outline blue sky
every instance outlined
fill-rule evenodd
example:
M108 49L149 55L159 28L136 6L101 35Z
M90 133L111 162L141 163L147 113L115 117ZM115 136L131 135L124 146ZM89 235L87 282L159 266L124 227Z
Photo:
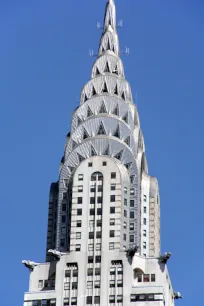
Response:
M93 59L89 57L88 50L92 48L97 51L100 34L95 25L97 21L103 21L105 0L58 0L0 0L0 35L1 39L0 56L0 131L1 147L0 154L1 218L0 222L1 252L1 306L23 305L23 294L28 288L28 272L21 264L21 259L31 259L37 261L44 261L49 187L51 182L58 179L59 164L62 157L66 134L69 130L72 111L79 105L80 92L85 82L89 80ZM126 45L130 48L130 56L123 58L127 78L131 84L133 96L138 107L142 129L144 134L150 174L158 177L161 196L161 224L162 250L174 253L168 265L175 290L181 291L185 298L175 304L182 306L203 306L202 286L204 227L203 217L204 211L202 192L203 188L204 112L204 93L203 89L204 73L204 2L200 0L173 0L169 1L157 0L116 0L118 17L124 21L124 28L119 30L120 46L123 51Z

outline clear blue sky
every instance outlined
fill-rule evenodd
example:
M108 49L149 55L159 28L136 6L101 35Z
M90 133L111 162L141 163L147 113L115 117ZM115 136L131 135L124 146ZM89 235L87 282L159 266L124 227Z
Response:
M97 51L100 34L96 29L96 21L103 21L105 0L0 0L0 101L1 105L0 120L0 136L1 142L0 159L1 213L0 228L1 250L0 254L1 270L1 306L23 305L23 294L28 288L28 271L21 264L21 259L31 259L37 261L44 261L49 187L51 182L57 180L60 161L62 157L66 134L69 130L72 111L79 103L79 98L82 87L89 78L93 60L88 55L89 47ZM124 57L126 76L131 85L133 95L136 99L145 140L150 174L159 177L161 200L161 223L162 251L171 251L173 255L168 265L175 290L181 291L185 298L175 304L182 306L203 306L203 283L204 223L203 188L204 114L204 0L116 0L118 17L124 21L124 28L119 31L121 49L129 45L131 53L129 57Z

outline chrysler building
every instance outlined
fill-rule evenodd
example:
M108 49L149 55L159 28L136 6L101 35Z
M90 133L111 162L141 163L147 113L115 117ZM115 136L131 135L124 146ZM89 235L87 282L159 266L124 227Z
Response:
M171 256L171 252L160 254L160 205L159 188L157 179L149 175L145 151L145 146L138 113L132 97L131 88L125 77L124 69L120 54L116 20L116 10L114 0L108 0L106 5L103 30L99 46L98 55L92 68L90 80L83 87L80 98L80 104L73 112L70 132L67 135L64 152L60 165L59 180L51 185L49 201L46 258L46 263L40 263L28 260L23 260L23 264L29 269L30 273L29 291L24 294L24 306L83 306L87 305L102 306L129 306L134 305L173 306L176 300L182 297L180 293L173 290L167 268L167 263Z

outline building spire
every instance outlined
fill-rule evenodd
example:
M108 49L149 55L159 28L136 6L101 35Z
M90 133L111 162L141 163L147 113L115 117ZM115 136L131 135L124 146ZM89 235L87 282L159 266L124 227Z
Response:
M104 22L104 32L108 30L109 25L111 26L113 30L116 30L116 10L114 0L108 0L106 7Z
M103 33L101 39L99 50L99 56L108 51L112 51L113 52L117 55L119 55L119 46L117 33L116 28L116 9L115 5L114 0L108 0L107 4L106 5L104 21L104 28Z

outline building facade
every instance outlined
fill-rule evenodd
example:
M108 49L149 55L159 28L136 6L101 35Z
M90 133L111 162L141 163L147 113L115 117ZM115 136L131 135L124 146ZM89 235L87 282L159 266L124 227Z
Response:
M60 167L59 181L51 185L49 204L46 259L46 263L37 263L29 261L23 261L24 265L31 271L30 276L29 292L25 293L24 300L24 306L54 305L59 306L76 305L80 306L91 305L103 306L112 305L125 306L137 304L159 306L174 306L174 300L180 296L173 291L166 265L171 253L160 255L160 206L159 189L157 179L149 175L145 152L144 140L136 107L133 102L130 85L126 80L120 54L116 22L116 10L114 0L109 0L106 5L103 31L100 43L98 55L92 69L90 81L82 89L79 107L73 112L71 130L67 136L64 153Z

